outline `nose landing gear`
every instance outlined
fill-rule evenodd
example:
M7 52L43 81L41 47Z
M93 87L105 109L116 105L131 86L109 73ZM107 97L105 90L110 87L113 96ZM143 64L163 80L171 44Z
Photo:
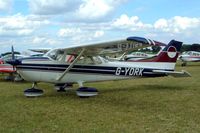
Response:
M32 86L32 88L28 89L27 88L24 92L24 95L27 97L38 97L43 95L44 94L43 90L34 88L37 86L37 83L34 82Z

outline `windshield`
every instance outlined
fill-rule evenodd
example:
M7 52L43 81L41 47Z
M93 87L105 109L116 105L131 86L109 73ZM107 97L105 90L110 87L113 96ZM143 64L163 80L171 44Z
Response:
M77 55L73 54L67 54L67 52L63 50L57 49L50 51L44 56L47 56L53 60L67 63L71 63L76 59ZM76 63L77 64L102 64L100 63L105 62L98 56L81 56Z
M54 60L61 61L62 61L64 55L64 51L62 50L61 50L55 49L57 50L53 50L47 53L46 56L47 56Z

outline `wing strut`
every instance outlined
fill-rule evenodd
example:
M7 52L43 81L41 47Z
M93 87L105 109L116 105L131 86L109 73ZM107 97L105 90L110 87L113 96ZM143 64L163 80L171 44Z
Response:
M57 77L56 81L57 80L58 81L62 79L66 74L68 71L69 73L69 71L74 65L82 55L84 53L85 49L84 47L79 54L75 59L66 69L62 74L61 76Z

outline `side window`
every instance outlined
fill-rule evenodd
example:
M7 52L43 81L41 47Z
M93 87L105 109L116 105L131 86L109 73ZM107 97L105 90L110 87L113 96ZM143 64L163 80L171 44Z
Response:
M97 64L102 64L102 60L98 57L93 57L93 59L96 65Z
M97 64L101 64L102 63L101 59L97 58L99 57L86 56L82 56L77 62L77 64L87 64L85 65L89 64L93 64L91 65Z
M75 55L66 55L65 58L65 62L70 63L72 63L74 61L75 57Z
M192 56L194 54L192 52L188 52L190 53L188 54Z
M59 61L63 61L64 51L62 50L58 50L56 53L56 59L55 60Z
M88 56L82 56L77 62L77 64L95 64L95 62L94 62L92 57Z
M56 58L56 51L58 50L52 50L54 51L50 51L47 55L48 56L52 59L55 60Z

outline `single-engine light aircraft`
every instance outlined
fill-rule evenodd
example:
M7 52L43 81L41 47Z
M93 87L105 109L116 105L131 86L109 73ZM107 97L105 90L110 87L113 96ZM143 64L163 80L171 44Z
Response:
M187 62L200 62L200 52L194 51L185 51L187 52L183 52L180 56L179 58L182 62L182 66L186 66L187 64Z
M16 58L16 59L26 57L22 55L18 52L14 52L14 50L12 54L12 52L8 52L4 54L1 55L0 62L0 73L4 73L2 74L7 73L8 75L9 76L5 76L4 79L7 80L21 81L23 80L16 72L15 66L14 68L12 65L11 65L7 63L6 62L11 59L14 58L11 56L15 56L13 57Z
M35 96L39 96L43 94L43 90L36 88L38 82L46 82L55 84L56 88L59 88L60 91L71 86L73 83L78 83L79 87L76 92L77 95L81 97L87 97L94 96L98 94L98 90L94 88L88 87L84 87L83 84L85 82L90 82L112 80L116 80L136 78L149 77L157 77L166 76L170 75L176 77L187 77L191 75L185 71L178 72L174 70L176 61L182 45L182 42L177 41L173 40L155 57L150 59L139 61L108 61L100 55L104 55L116 52L124 52L129 50L133 50L137 48L141 48L151 46L156 44L149 40L141 37L129 37L123 40L122 40L99 43L87 45L71 46L67 48L54 49L46 53L44 57L37 57L18 59L14 59L7 62L16 67L17 71L25 80L33 82L33 87L24 91L25 96L29 96L33 97Z

